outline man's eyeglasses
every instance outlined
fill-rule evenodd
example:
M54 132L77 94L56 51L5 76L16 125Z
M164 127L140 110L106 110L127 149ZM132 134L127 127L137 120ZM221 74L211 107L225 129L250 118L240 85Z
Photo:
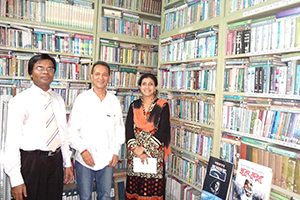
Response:
M54 73L52 72L55 72L55 68L53 67L44 68L40 66L37 66L35 69L40 72L45 71Z

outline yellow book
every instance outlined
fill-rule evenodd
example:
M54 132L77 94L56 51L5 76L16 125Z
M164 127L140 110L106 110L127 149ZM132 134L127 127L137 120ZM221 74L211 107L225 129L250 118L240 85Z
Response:
M282 182L282 178L283 162L283 156L276 154L275 155L275 160L276 162L275 171L273 171L273 177L275 174L275 182L274 184L280 187Z
M122 59L123 57L122 62L122 63L126 63L126 53L127 49L123 49L123 54Z
M295 47L300 47L300 18L299 16L296 20L296 32L295 43Z
M130 64L131 62L131 54L132 50L130 49L128 49L127 59L127 63Z
M257 165L258 163L258 149L257 148L253 148L252 151L252 162L256 163Z
M288 166L287 182L287 187L286 189L290 191L293 191L294 189L295 172L296 166L296 161L292 159L289 159Z
M294 182L294 193L300 194L300 160L297 160L296 163L295 175Z
M9 72L9 76L16 76L16 68L17 70L16 65L17 64L16 57L14 56L12 56L11 63L11 67Z
M289 157L285 156L283 158L283 165L282 172L282 176L281 181L282 179L281 187L285 189L287 188L287 183L288 169Z

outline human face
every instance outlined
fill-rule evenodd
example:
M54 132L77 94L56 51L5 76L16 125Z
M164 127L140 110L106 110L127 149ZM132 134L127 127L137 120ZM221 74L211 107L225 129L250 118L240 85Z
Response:
M50 87L51 82L53 81L54 77L55 70L50 69L53 68L54 68L53 62L49 59L45 59L37 61L35 64L34 63L32 74L30 75L35 85L44 90L45 91L47 91Z
M140 90L143 96L146 97L152 97L154 96L157 89L156 85L155 87L155 83L149 76L148 78L144 78L141 83Z
M253 185L252 182L249 182L245 184L244 187L245 193L247 197L250 197L252 194L252 189Z
M92 73L91 75L91 79L94 86L94 88L99 89L106 89L106 87L108 83L110 78L109 71L107 67L102 65L96 65L94 69L93 75Z

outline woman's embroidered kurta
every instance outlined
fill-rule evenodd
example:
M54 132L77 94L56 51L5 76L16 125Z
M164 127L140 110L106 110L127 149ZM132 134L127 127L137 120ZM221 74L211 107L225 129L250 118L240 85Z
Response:
M128 163L126 187L126 199L131 200L163 200L165 192L164 167L164 157L167 152L165 152L166 147L169 147L170 139L170 120L169 103L165 100L154 98L148 111L149 112L145 112L142 100L138 99L132 103L129 109L126 122L126 140L128 147ZM148 155L157 159L157 174L141 173L134 173L133 170L133 149L135 146L139 146L143 147Z

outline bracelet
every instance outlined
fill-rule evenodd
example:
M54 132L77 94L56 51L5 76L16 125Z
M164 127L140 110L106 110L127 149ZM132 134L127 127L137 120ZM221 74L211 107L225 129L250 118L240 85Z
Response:
M81 152L81 155L86 152L87 152L87 149L85 149L85 150Z

